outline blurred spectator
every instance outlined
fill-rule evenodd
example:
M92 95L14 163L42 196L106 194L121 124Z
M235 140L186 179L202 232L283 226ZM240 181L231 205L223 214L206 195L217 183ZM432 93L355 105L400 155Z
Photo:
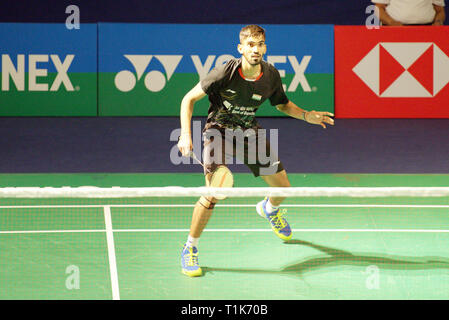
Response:
M444 8L445 4L444 0L371 0L379 10L379 17L382 25L394 26L409 25L443 25L445 20L445 13Z

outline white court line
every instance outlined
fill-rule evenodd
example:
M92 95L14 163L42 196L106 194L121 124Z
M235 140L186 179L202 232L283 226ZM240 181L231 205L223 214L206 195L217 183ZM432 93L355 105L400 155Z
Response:
M110 274L111 280L112 292L113 300L120 300L119 286L118 281L118 276L116 262L115 250L113 234L111 215L111 211L109 206L104 206L104 213L106 230L107 242L109 262Z
M94 230L33 230L11 231L0 231L0 234L28 234L33 233L37 234L50 233L78 233L101 232L106 232L108 237L108 244L109 259L111 264L111 279L114 267L116 276L115 250L113 240L109 238L112 237L112 232L155 232L153 233L162 232L188 232L190 229L130 229L98 230ZM427 233L449 233L449 230L439 229L292 229L293 232L305 232L309 233L318 232L378 232ZM205 229L204 232L272 232L272 229Z
M308 207L315 208L313 207L322 208L449 208L449 205L392 205L386 204L382 205L372 204L286 204L281 207ZM102 208L106 205L101 205L31 205L9 206L0 206L0 209L43 208ZM114 208L150 207L148 208L157 207L174 207L194 207L196 204L129 204L125 205L113 204L108 204L107 206ZM241 204L218 204L214 207L255 207L255 205Z
M95 229L93 230L33 230L11 231L0 231L0 234L17 234L38 233L74 233L105 232L111 236L112 236L112 232L155 232L153 233L162 232L188 232L190 229L112 229L103 230ZM449 233L449 230L439 229L292 229L293 232L303 232L307 233L320 232L375 232L379 233L383 232L398 233ZM272 232L272 229L205 229L204 232ZM115 259L115 252L113 238L110 242L108 238L108 250L113 252L110 255L110 261L113 256L112 266L116 266Z
M449 230L431 229L292 229L293 232L398 232L421 233L449 233ZM190 229L115 229L114 232L188 232ZM272 232L272 229L206 229L202 232Z
M84 230L27 230L7 231L0 231L0 234L24 234L43 233L87 233L102 232L106 232L106 230L102 229L88 229Z

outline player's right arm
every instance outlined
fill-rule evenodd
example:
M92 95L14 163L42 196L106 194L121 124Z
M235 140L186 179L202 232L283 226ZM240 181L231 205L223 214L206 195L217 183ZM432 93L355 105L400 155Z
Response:
M199 83L187 93L182 100L181 105L180 114L181 130L181 134L178 143L178 147L183 156L188 156L193 147L192 148L191 125L191 120L193 112L194 104L205 96L206 94L203 90L200 83Z

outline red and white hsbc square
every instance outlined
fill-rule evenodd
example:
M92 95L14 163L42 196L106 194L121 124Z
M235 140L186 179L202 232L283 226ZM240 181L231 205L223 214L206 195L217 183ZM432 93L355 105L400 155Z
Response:
M340 118L449 118L449 27L416 26L398 27L382 27L378 29L368 29L364 26L335 26L335 117Z

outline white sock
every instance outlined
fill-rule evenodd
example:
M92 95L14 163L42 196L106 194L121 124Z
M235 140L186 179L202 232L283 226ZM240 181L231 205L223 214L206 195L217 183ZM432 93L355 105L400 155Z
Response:
M279 206L276 206L278 207L272 205L269 199L266 204L266 208L269 214L270 213L271 213L277 210L278 208L279 210Z
M186 246L191 247L198 247L198 243L200 238L194 238L189 235L186 243Z

